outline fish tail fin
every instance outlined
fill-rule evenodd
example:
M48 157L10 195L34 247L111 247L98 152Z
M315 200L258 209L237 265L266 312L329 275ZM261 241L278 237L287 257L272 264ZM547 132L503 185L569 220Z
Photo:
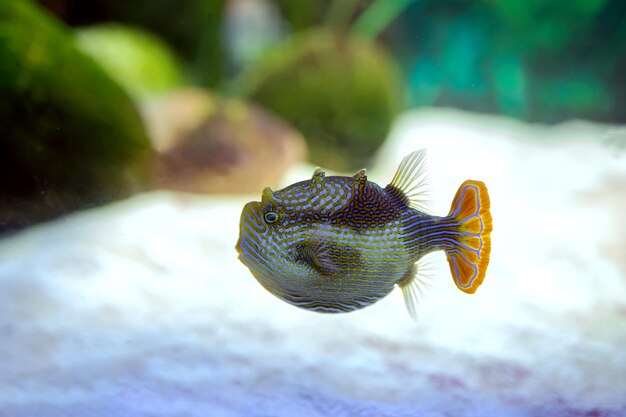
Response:
M454 245L446 250L446 254L453 278L458 288L463 292L473 294L480 285L484 279L490 257L491 245L492 218L490 212L490 202L488 192L484 183L479 181L467 180L460 186L452 203L449 219L453 221L457 226L455 241Z

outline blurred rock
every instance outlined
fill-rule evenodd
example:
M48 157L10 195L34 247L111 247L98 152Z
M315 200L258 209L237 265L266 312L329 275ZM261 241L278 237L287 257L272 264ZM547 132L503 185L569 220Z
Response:
M368 41L348 37L344 34L318 30L305 32L286 42L275 47L243 74L241 81L245 93L252 99L262 104L290 122L303 133L309 145L312 162L330 168L344 171L362 168L386 138L392 122L401 106L401 97L398 71L389 55L376 45Z
M213 96L203 90L189 89L175 92L146 102L144 106L144 116L155 148L159 154L155 167L153 187L198 193L236 193L257 192L266 186L276 186L287 170L304 159L306 152L306 146L300 134L283 122L258 107L241 101L229 100Z
M113 78L133 96L138 97L161 92L181 86L183 81L182 70L178 61L168 46L157 37L145 31L135 28L118 24L103 24L76 30L78 47L99 63L108 73Z
M71 26L82 26L105 22L116 22L144 28L155 34L172 46L176 53L189 64L194 80L206 86L216 86L224 76L225 70L223 44L221 40L222 16L226 0L186 0L182 2L178 0L132 0L91 0L87 1L65 0L39 0Z
M281 40L285 35L286 30L280 16L277 4L269 0L231 0L224 16L223 42L229 59L230 68L231 72L238 72L264 54L267 49Z
M148 168L151 152L139 115L127 95L91 60L78 51L66 29L30 1L0 2L0 124L2 128L0 160L0 231L17 228L76 209L100 204L123 197L142 187Z
M93 0L87 1L65 0L39 0L42 4L69 24L73 26L82 26L105 22L119 22L145 28L158 35L172 45L186 57L193 58L203 46L203 34L213 30L211 23L219 22L225 0L187 0L183 2L176 0L162 0L158 1L148 0Z

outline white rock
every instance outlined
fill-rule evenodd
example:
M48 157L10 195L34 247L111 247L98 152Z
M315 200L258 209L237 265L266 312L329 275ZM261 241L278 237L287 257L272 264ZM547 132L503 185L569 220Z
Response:
M243 202L260 197L202 198L157 191L40 226L0 240L0 415L15 416L520 416L626 416L626 143L624 129L579 122L547 128L491 116L479 116L448 110L410 112L400 120L368 178L385 185L403 156L416 148L428 148L433 213L446 214L457 186L467 178L483 180L489 188L494 222L492 260L483 286L471 297L455 289L442 253L430 256L432 268L417 324L408 318L398 291L370 308L344 315L322 315L297 309L268 294L238 260L234 249Z

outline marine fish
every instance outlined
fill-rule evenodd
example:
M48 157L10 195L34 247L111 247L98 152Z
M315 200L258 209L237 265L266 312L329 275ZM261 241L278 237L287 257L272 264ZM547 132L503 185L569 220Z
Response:
M437 250L445 251L454 283L463 292L473 294L484 280L490 256L492 223L488 190L482 181L468 180L462 183L453 199L449 215L441 217L428 214L424 207L425 165L425 152L421 150L412 153L404 158L390 184L384 188L368 180L364 169L351 176L328 176L318 167L310 180L299 182L278 191L265 187L260 202L249 202L244 206L240 221L240 233L236 248L239 258L263 287L279 298L300 308L325 313L350 312L370 305L386 296L397 286L402 290L408 311L414 318L416 313L416 299L419 288L420 261L424 255Z

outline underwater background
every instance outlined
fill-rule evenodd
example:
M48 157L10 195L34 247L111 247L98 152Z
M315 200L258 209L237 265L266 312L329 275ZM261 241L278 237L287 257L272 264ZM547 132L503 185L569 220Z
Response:
M0 416L626 416L626 4L619 0L526 1L484 0L229 0L145 1L0 0L0 315ZM309 179L317 165L330 174L350 175L365 166L370 180L386 186L404 155L421 148L427 149L430 210L444 216L459 184L468 179L483 180L489 189L493 220L491 260L483 286L471 297L455 289L443 253L428 254L428 271L415 322L407 314L399 290L368 308L347 314L325 315L297 309L266 292L236 257L239 217L245 202L260 199L262 189Z

